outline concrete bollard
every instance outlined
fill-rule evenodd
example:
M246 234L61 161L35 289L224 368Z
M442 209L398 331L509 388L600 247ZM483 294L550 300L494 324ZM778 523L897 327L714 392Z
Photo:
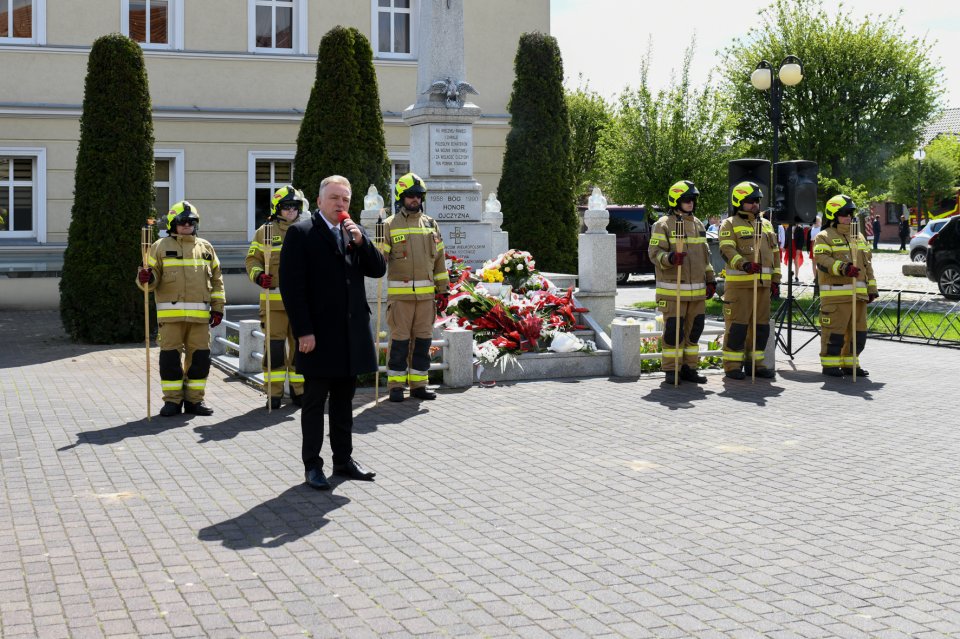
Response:
M262 369L261 361L251 355L256 351L264 352L264 340L253 335L254 331L258 331L261 329L259 320L243 320L239 322L239 351L238 368L241 373L250 373L254 374L260 372Z
M640 354L642 326L640 323L629 323L616 318L611 324L612 362L612 374L617 377L638 377L641 373L641 361Z
M443 372L443 382L446 387L455 388L467 388L473 385L473 331L457 328L443 330L443 338L449 343L444 347L443 360L448 366Z
M226 339L227 335L227 327L224 321L210 330L211 339L210 350L213 357L225 355L227 350L226 346L217 340L217 338Z

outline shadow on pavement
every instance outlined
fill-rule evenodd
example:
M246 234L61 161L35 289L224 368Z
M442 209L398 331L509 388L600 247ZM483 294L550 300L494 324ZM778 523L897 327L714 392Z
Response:
M128 438L154 436L167 431L188 425L196 416L187 414L171 417L155 417L148 422L145 418L105 429L79 432L75 443L56 449L60 452L72 449L82 444L97 445L112 445ZM209 441L229 439L241 432L256 431L292 419L290 412L282 409L268 415L265 410L257 408L247 413L218 423L195 427L194 431L201 435L200 444Z
M322 493L303 484L289 488L279 495L266 501L235 517L202 529L198 533L198 540L210 542L220 542L225 547L237 550L249 549L254 547L275 548L307 536L317 531L329 522L328 513L349 503L348 498L327 492Z
M660 380L660 385L651 389L647 395L640 397L645 401L656 403L671 410L688 409L695 408L695 403L706 400L710 396L716 394L715 391L709 390L699 385L691 383L682 383L678 386L674 386L672 377Z
M716 395L734 400L759 406L765 406L771 398L775 398L783 394L785 388L775 385L777 380L770 380L758 379L752 383L749 378L742 380L736 380L725 377L721 379L725 389Z

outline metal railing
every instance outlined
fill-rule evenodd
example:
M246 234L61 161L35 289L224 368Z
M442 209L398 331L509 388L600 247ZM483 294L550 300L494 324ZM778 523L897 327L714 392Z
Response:
M955 348L960 347L960 301L950 301L938 293L903 289L878 289L879 297L867 307L867 328L870 338L885 339ZM815 324L819 323L821 298L814 295L812 285L794 285L794 291L801 291L800 295L794 295L794 304L802 303L808 316ZM816 330L816 326L811 326L800 314L794 314L793 319L794 328L801 330Z

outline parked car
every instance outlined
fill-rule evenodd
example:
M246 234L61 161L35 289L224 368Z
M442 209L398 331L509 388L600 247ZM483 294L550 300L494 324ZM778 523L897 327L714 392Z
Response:
M926 260L927 278L937 283L940 293L945 297L952 300L960 300L960 217L955 216L948 219L937 234L932 235L928 241Z
M649 258L648 252L651 229L657 213L650 211L644 206L609 206L607 210L610 216L606 231L616 236L616 259L617 283L621 284L626 282L631 274L653 274L656 268Z
M918 233L913 236L908 245L908 250L911 261L920 263L926 261L928 243L931 237L940 231L949 218L946 219L934 220L930 222Z

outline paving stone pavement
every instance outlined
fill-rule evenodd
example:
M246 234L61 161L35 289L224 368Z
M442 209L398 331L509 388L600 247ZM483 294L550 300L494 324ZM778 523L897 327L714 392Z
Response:
M369 389L356 397L355 456L379 473L374 483L336 481L331 493L317 493L301 484L299 414L286 407L267 416L261 392L214 370L207 390L215 416L144 420L143 348L73 345L63 338L55 312L0 312L5 345L0 352L0 637L112 637L941 637L960 636L960 441L954 404L936 402L956 389L957 350L870 340L864 358L869 380L826 380L819 375L815 345L805 348L770 382L729 382L715 373L704 386L663 384L660 377L519 383L441 392L438 401L371 405Z

